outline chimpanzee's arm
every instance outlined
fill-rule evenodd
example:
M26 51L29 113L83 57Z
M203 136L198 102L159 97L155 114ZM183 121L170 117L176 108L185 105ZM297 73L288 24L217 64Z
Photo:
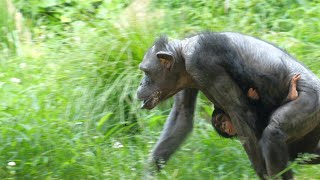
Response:
M157 143L152 153L152 159L156 164L159 171L162 165L167 161L170 157L182 143L187 136L192 130L193 126L193 118L195 107L197 94L198 90L194 89L185 89L175 95L175 101L173 107L167 120L160 138Z

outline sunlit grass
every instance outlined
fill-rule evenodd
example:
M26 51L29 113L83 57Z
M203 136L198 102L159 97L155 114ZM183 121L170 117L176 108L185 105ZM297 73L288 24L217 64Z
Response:
M320 75L319 50L319 21L308 21L313 18L320 18L318 13L320 3L301 5L294 3L287 7L283 5L289 2L283 1L280 9L273 9L274 4L266 2L261 4L266 8L259 8L259 1L246 2L236 1L230 4L230 9L225 11L222 1L197 1L180 4L180 1L160 1L165 9L159 9L158 3L151 4L151 10L147 13L160 14L140 24L120 27L114 18L97 19L67 24L69 29L56 34L48 28L35 27L33 43L20 46L23 55L8 54L0 58L0 123L1 127L0 142L0 178L19 179L139 179L145 175L148 157L158 137L171 106L172 100L163 103L152 111L141 110L135 94L142 74L137 67L145 51L152 43L157 35L166 34L173 38L180 38L190 33L208 29L216 31L224 30L241 32L254 35L273 42L286 49L310 67L316 74ZM198 102L194 131L178 152L172 158L161 173L155 176L161 179L247 179L257 178L239 141L224 139L216 135L209 122L212 106L202 95ZM319 166L294 166L298 178L319 178ZM281 19L286 19L283 25ZM0 24L4 22L0 17Z

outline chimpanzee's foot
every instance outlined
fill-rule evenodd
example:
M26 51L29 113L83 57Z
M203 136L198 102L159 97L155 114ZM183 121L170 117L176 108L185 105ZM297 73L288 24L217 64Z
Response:
M290 85L289 93L287 99L287 100L291 101L297 99L298 97L298 92L296 88L297 84L297 82L301 77L301 75L299 74L295 74L291 80Z

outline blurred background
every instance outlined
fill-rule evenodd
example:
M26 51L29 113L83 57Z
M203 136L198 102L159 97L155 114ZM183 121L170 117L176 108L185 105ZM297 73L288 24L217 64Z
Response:
M145 52L159 35L167 34L171 38L182 38L188 35L207 30L214 31L235 31L255 36L274 43L286 50L309 67L316 74L320 76L320 0L271 0L267 1L253 0L108 0L0 0L0 171L0 179L141 179L144 175L148 156L158 137L172 105L172 100L163 103L152 111L140 110L140 103L136 98L136 90L143 73L138 70L138 65ZM201 93L197 106L194 131L176 154L172 158L161 173L156 175L156 179L257 179L248 159L238 140L223 139L216 134L210 124L212 105ZM297 165L296 161L290 166L296 174L296 179L320 179L320 166Z

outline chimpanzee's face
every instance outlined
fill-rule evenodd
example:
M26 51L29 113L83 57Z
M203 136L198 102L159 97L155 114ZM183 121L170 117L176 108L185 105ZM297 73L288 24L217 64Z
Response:
M156 52L155 47L151 47L145 55L139 67L144 73L144 76L142 80L138 89L137 94L138 99L143 101L142 108L148 109L152 109L161 101L166 99L170 97L179 91L182 87L180 79L181 75L180 71L178 67L176 67L180 65L175 64L175 60L173 56L170 52L160 51Z

